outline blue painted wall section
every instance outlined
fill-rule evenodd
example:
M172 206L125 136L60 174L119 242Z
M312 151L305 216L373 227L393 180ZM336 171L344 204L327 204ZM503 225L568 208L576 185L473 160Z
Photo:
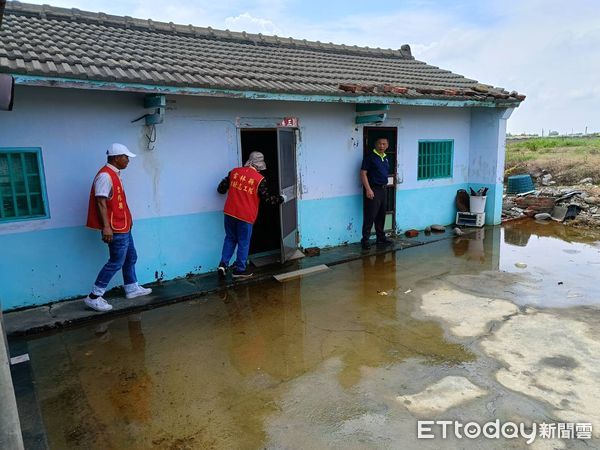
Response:
M486 204L486 225L499 224L501 220L506 134L506 122L514 109L496 109L472 108L471 113L470 142L469 162L468 166L469 182L471 186L488 187L489 189Z
M300 245L305 248L312 247L335 246L350 242L356 242L361 239L362 219L362 194L361 195L347 196L313 200L304 200L299 202Z
M433 224L447 225L455 223L456 208L455 205L456 191L460 189L468 189L466 184L457 184L440 187L424 188L407 190L401 189L397 190L397 200L396 219L397 227L401 232L412 228L421 230Z
M0 245L2 249L3 261L0 279L2 306L4 310L46 303L50 301L85 295L89 292L99 270L108 258L107 246L101 241L99 232L82 227L70 227L22 233L0 235ZM137 275L141 283L154 281L158 278L170 279L182 276L215 270L218 264L224 235L222 211L209 213L140 220L134 222L133 234L138 254ZM119 273L111 283L109 288L122 284L122 277Z

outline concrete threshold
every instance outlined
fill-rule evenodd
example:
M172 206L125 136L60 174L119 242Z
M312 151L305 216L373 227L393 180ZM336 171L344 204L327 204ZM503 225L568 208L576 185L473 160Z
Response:
M81 299L60 301L52 304L4 313L5 332L10 338L52 331L58 329L97 320L105 320L110 316L125 315L137 311L150 309L182 301L194 299L207 294L224 290L236 286L267 281L278 275L324 265L329 266L340 264L368 256L398 251L454 237L453 226L447 226L445 232L421 233L415 238L396 237L391 245L385 246L372 245L370 250L362 250L359 243L321 249L320 255L263 267L255 268L253 277L242 281L234 281L228 277L221 281L214 272L149 285L154 290L150 296L126 299L120 287L112 290L104 297L114 306L111 311L102 313L86 308ZM467 235L480 229L463 229Z

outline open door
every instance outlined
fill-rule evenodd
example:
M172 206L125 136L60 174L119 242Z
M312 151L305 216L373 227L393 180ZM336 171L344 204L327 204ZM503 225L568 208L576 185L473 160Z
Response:
M295 133L293 129L281 128L277 130L278 152L279 185L280 193L286 197L286 201L280 205L281 243L281 263L288 261L297 252L297 191L296 162Z
M385 231L395 231L396 182L397 178L396 170L397 164L397 128L383 127L364 127L364 153L371 152L375 146L375 142L380 138L385 138L389 141L389 146L386 152L390 165L390 172L388 175L388 184L385 189L387 198L386 200L387 206L385 223L384 228Z

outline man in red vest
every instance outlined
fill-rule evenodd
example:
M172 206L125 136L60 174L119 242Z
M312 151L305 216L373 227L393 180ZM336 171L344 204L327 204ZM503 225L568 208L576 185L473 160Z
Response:
M90 192L87 223L88 227L101 231L102 240L108 244L110 258L99 273L90 294L84 299L84 303L89 307L97 311L108 311L113 308L103 297L108 284L117 271L122 270L125 294L128 299L150 294L152 290L138 285L135 269L137 254L131 233L132 223L132 216L129 209L119 172L128 166L129 158L136 157L125 145L114 143L107 150L107 164L101 168L95 178Z
M253 275L246 267L253 225L258 215L259 204L261 199L266 202L273 205L283 203L284 199L281 195L270 195L264 177L258 172L266 170L266 166L263 154L259 152L252 152L244 166L233 169L219 184L217 191L222 194L228 193L224 208L224 216L225 236L221 259L218 269L219 277L224 278L227 272L229 262L237 246L236 260L231 274L234 279L251 277Z

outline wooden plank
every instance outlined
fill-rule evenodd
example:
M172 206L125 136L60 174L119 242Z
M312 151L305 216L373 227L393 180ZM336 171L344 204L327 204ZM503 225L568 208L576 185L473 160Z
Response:
M285 273L274 275L274 277L277 281L282 282L288 281L292 279L298 278L303 276L328 270L330 268L326 265L322 264L316 266Z

